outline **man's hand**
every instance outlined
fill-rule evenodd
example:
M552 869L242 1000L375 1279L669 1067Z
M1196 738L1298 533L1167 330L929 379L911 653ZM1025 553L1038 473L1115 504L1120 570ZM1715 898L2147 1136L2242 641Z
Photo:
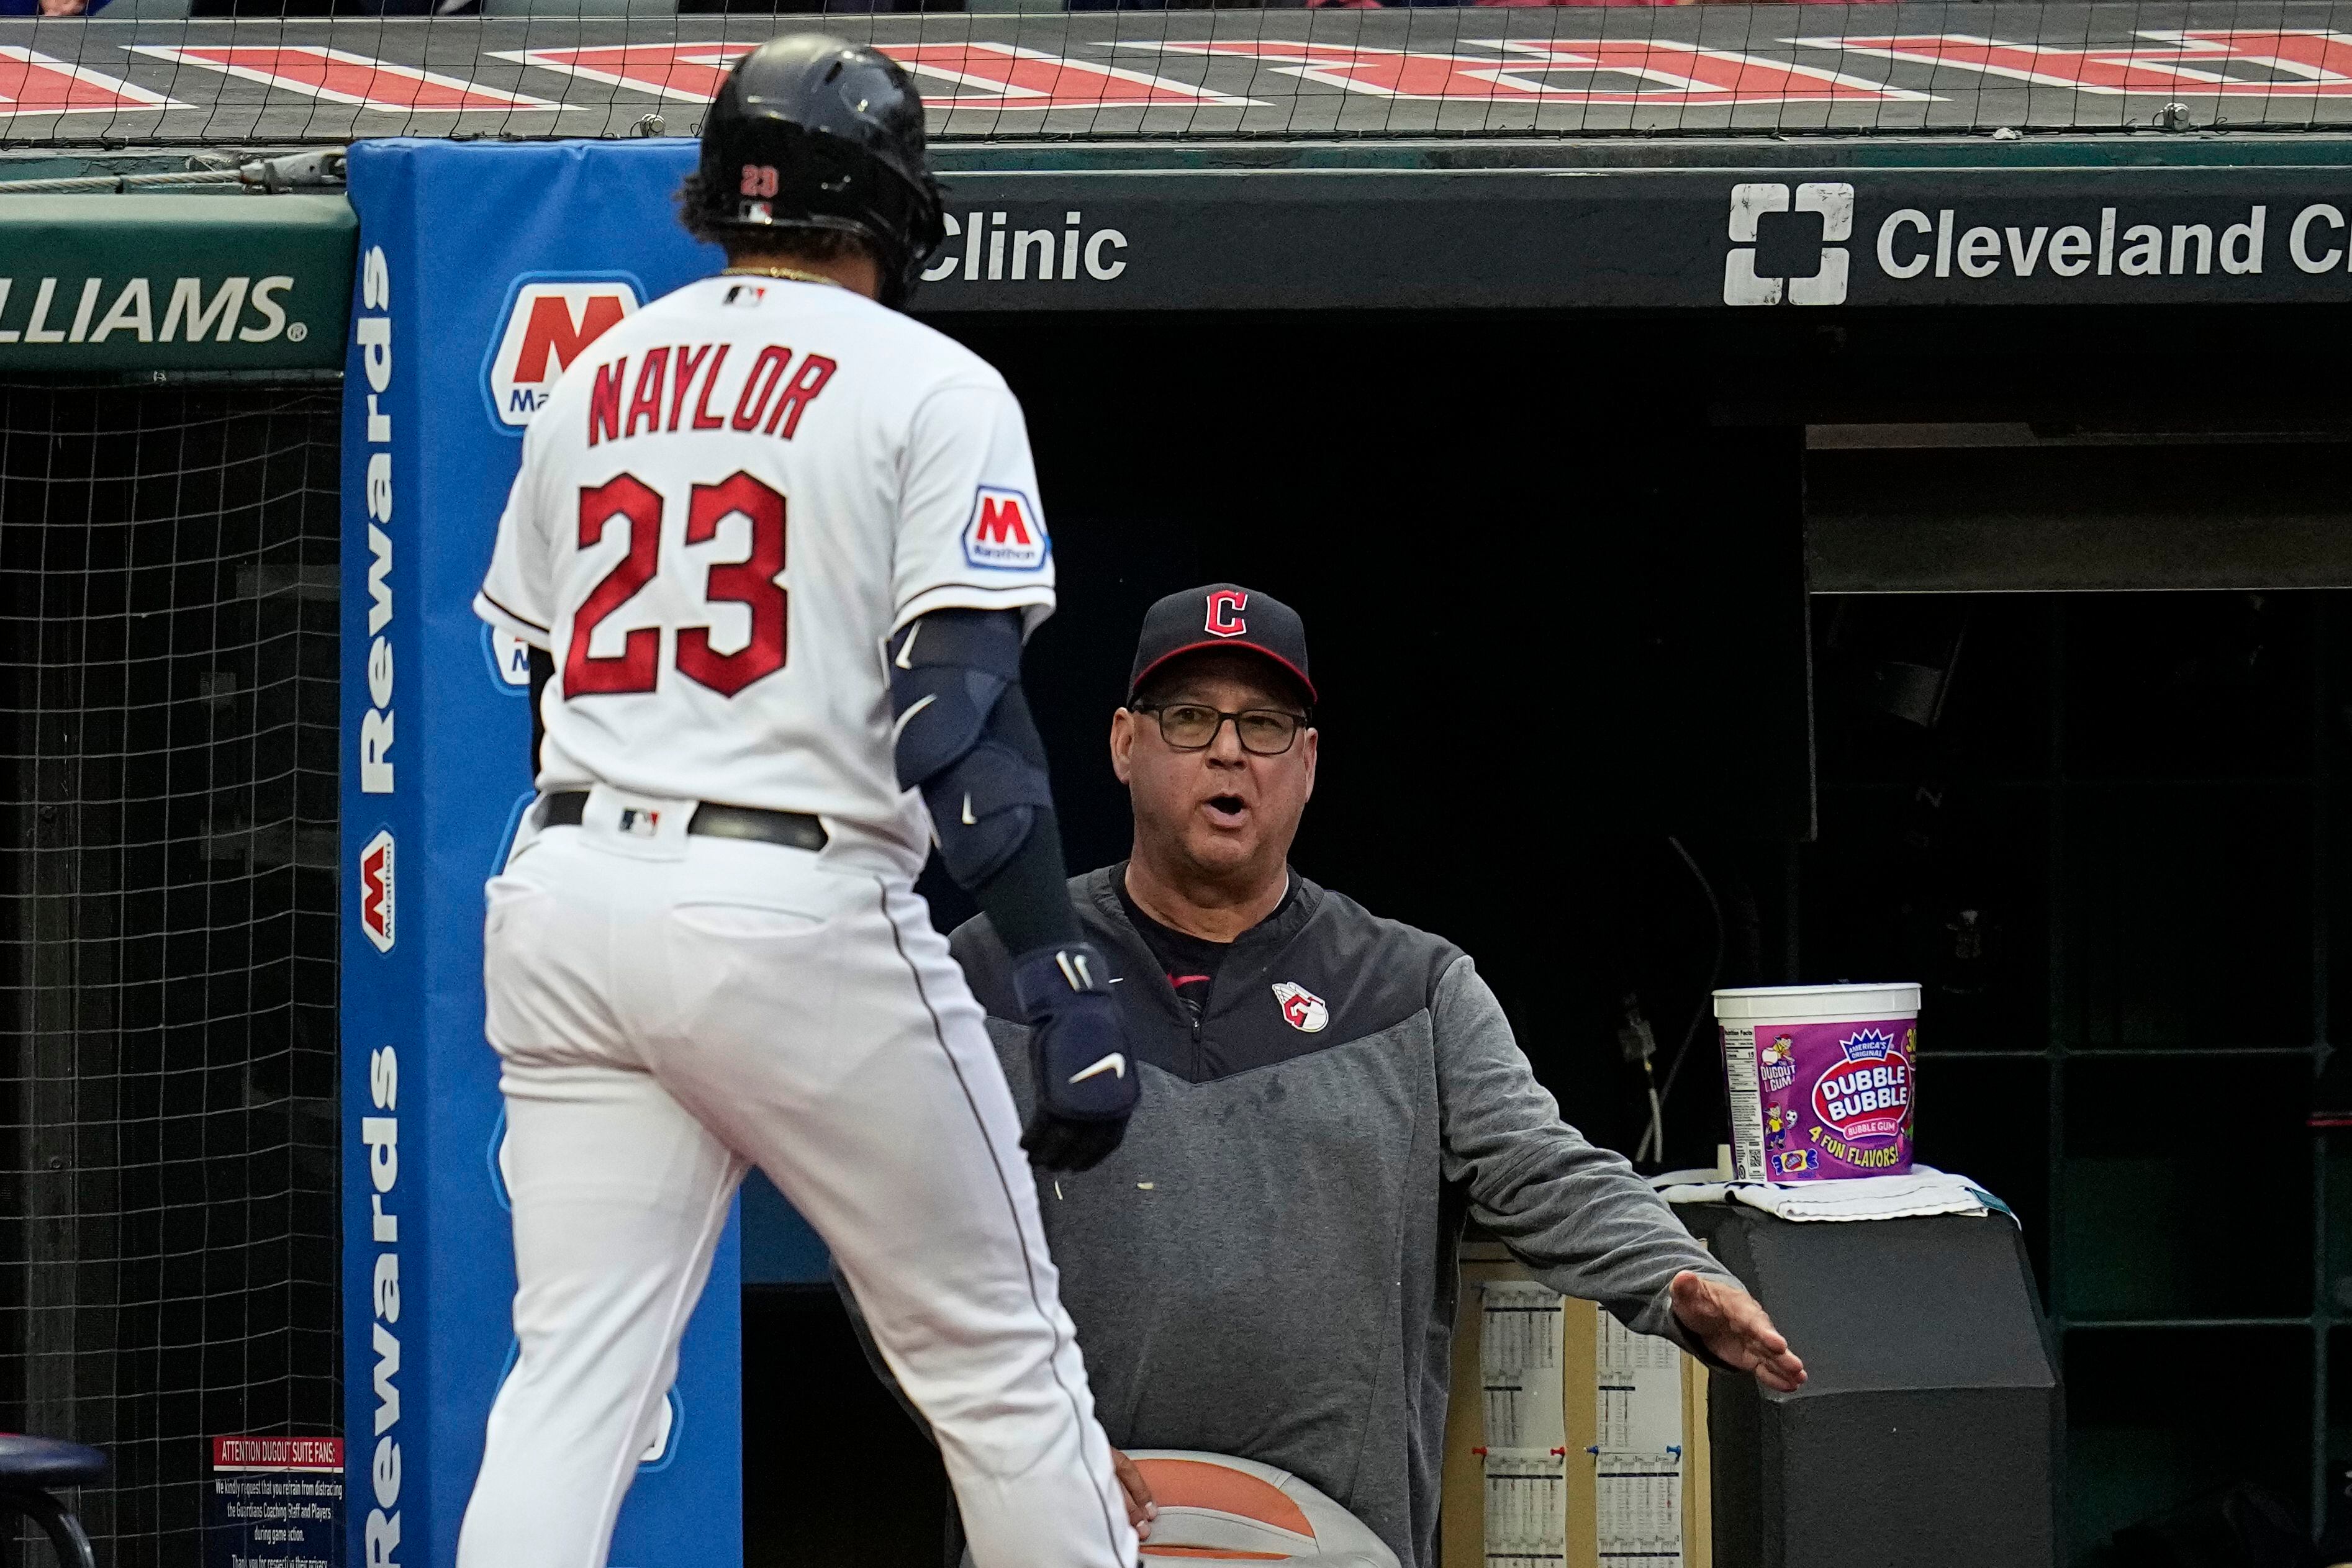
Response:
M1031 1024L1037 1108L1022 1141L1034 1166L1045 1170L1083 1171L1097 1164L1118 1147L1139 1095L1139 1077L1121 1035L1116 1006L1108 993L1108 969L1101 954L1087 943L1075 942L1029 952L1013 961L1015 999Z
M1139 1541L1150 1539L1151 1521L1157 1518L1159 1511L1149 1487L1139 1469L1124 1452L1112 1448L1111 1456L1115 1472L1124 1493L1129 1521Z
M1804 1367L1759 1302L1746 1291L1686 1270L1676 1275L1669 1284L1674 1312L1683 1326L1725 1364L1751 1374L1765 1385L1784 1392L1792 1392L1807 1380Z

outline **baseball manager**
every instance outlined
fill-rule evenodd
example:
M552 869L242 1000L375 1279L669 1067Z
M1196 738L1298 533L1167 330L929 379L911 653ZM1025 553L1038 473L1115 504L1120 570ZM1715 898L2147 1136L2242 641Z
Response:
M1132 800L1131 857L1069 883L1084 936L1108 957L1127 1045L1146 1083L1123 1145L1095 1170L1036 1176L1045 1229L1092 1377L1098 1416L1113 1444L1231 1453L1294 1470L1353 1511L1407 1563L1433 1568L1460 1232L1473 1218L1553 1289L1599 1301L1627 1324L1781 1390L1797 1386L1804 1369L1760 1306L1712 1260L1622 1156L1587 1142L1538 1082L1473 958L1441 937L1380 915L1291 870L1286 857L1316 780L1315 688L1300 616L1265 593L1223 582L1168 596L1149 611L1110 739L1111 764ZM956 931L952 943L1018 1096L1029 1095L1026 1032L1007 953L984 914ZM1133 1514L1149 1530L1149 1499L1134 1468L1120 1464Z

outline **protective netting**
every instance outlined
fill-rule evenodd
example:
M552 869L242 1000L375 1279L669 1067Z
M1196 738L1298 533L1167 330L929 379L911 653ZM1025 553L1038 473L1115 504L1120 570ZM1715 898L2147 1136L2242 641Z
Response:
M338 399L332 391L217 386L108 387L0 384L0 765L6 829L0 854L0 1427L81 1439L110 1454L114 1478L81 1500L102 1563L124 1568L198 1563L211 1435L339 1431L336 989Z
M2117 5L1865 4L1231 9L1057 8L880 11L868 0L830 15L748 15L741 0L649 5L643 0L433 0L443 9L485 15L285 16L331 0L195 0L196 16L156 17L153 0L117 0L142 16L0 23L0 109L9 142L291 143L400 134L531 138L689 133L730 61L781 29L818 27L888 50L923 82L937 135L947 139L1497 136L1538 134L2286 130L2352 124L2352 7L2336 0L2152 0Z

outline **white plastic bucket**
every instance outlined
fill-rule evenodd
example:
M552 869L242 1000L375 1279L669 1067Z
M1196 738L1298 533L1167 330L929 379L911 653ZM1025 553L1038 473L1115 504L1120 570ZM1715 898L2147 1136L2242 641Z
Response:
M1920 986L1911 982L1722 989L1714 993L1729 1098L1734 1175L1738 1179L1780 1183L1899 1174L1910 1169Z

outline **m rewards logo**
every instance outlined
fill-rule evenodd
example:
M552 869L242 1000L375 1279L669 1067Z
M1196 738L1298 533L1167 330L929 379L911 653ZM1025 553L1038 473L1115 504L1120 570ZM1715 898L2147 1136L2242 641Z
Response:
M516 281L484 364L484 391L492 420L501 428L519 434L543 402L562 373L598 337L639 308L643 294L635 278L619 276L573 278L530 275Z

